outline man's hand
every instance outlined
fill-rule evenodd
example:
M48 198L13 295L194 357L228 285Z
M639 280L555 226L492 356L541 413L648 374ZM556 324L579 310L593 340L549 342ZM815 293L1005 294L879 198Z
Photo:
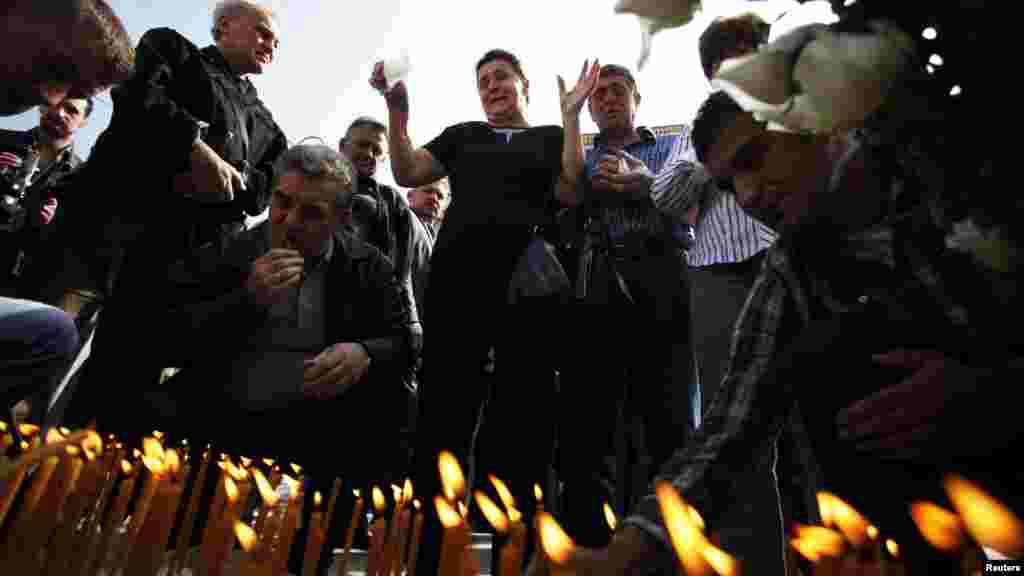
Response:
M592 185L595 190L620 194L624 193L636 197L642 197L648 195L655 177L642 161L622 150L614 150L602 158L592 179Z
M22 158L10 152L0 152L0 169L5 168L10 168L15 169L20 167L23 162Z
M404 81L399 81L388 91L387 84L383 69L383 62L377 62L374 67L370 80L370 85L384 96L390 110L404 112L408 112L409 108L408 95Z
M339 343L326 349L316 357L306 362L304 377L304 391L306 396L322 400L332 399L342 395L362 380L370 364L370 359L364 347L357 343Z
M563 118L569 117L577 118L585 102L596 89L600 73L600 63L596 60L591 64L586 59L576 84L571 90L567 90L564 79L559 75L557 79L559 90L561 107Z
M233 166L224 160L211 148L204 142L198 141L193 149L191 156L191 175L192 193L199 199L214 203L227 203L233 200L237 192L245 190L246 186L242 174ZM181 192L183 186L181 182L175 181L175 187Z
M287 249L273 249L254 260L246 284L246 288L254 302L261 305L270 306L283 300L289 290L299 285L303 277L304 259L298 251Z
M970 369L937 351L907 350L896 350L875 357L876 362L884 366L903 368L915 371L910 377L846 408L837 418L840 435L854 442L858 450L872 453L884 458L912 458L925 451L939 430L940 419L953 407L956 391L973 388L975 379Z

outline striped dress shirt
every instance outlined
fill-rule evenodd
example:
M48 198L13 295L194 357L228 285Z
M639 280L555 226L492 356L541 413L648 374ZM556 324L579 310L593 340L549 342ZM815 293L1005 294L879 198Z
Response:
M776 233L765 225L749 216L737 203L733 194L718 187L704 168L697 163L691 142L690 134L687 130L676 141L669 158L658 172L652 185L651 198L655 206L662 211L683 219L691 207L696 206L698 210L695 228L695 243L688 255L688 262L691 267L701 267L713 264L742 262L768 248L777 238Z

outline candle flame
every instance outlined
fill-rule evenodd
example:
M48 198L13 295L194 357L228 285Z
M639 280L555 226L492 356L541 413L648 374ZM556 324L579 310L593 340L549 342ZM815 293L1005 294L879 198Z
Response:
M314 505L317 509L321 506L322 502L322 496L320 492L321 491L315 491L314 496Z
M687 515L692 523L696 526L699 531L703 532L705 528L705 523L702 517L698 511L692 506L687 504L686 509Z
M292 463L293 464L290 464L291 469L295 472L296 476L298 476L302 474L302 467L296 464Z
M474 491L474 497L480 510L493 528L501 534L507 534L509 527L509 520L505 513L488 497L480 491Z
M254 481L256 485L264 505L271 507L277 505L280 499L278 495L261 471L257 469L253 469L252 473Z
M163 462L164 457L164 451L162 446L159 441L150 437L148 437L143 439L143 453L144 461L147 460Z
M121 460L121 468L124 475L127 475L131 473L133 469L131 463L126 460Z
M165 472L165 465L163 461L154 458L144 457L142 461L144 466L155 476L162 476Z
M47 432L45 438L45 443L50 444L62 441L65 437L56 429L51 428Z
M288 485L289 498L290 502L295 500L300 496L299 491L300 485L299 481L287 475L283 475L281 481Z
M360 499L361 499L361 493L358 489L354 489L353 492L355 498Z
M393 499L395 503L396 507L400 507L402 502L402 488L396 485L391 485Z
M164 464L165 464L168 471L171 475L177 476L181 467L181 462L177 450L171 449L165 452Z
M885 543L886 549L893 558L897 558L899 555L899 546L895 541L891 539L887 539Z
M948 475L944 483L946 492L969 532L977 543L1013 558L1024 557L1024 522L1006 507L975 484L957 475Z
M686 574L701 574L705 572L707 564L703 551L709 544L688 511L689 505L685 503L669 482L659 481L656 485L656 494L665 524L674 548Z
M152 432L152 436L156 439L159 440L163 440L164 435L161 431L155 430Z
M268 467L273 467L275 462L273 459L268 458L265 458L261 461Z
M911 516L918 529L929 544L938 549L948 552L954 552L962 548L964 544L965 536L960 518L956 514L930 502L918 501L911 504Z
M240 462L244 468L249 468L251 465L253 461L251 458L241 457L240 458ZM187 446L187 442L186 440L186 444Z
M492 474L488 476L489 480L494 487L504 507L511 512L511 511L515 506L515 500L506 484Z
M414 507L418 512L421 508L421 504L419 500L414 500L413 503Z
M535 483L533 488L535 499L539 505L543 505L543 492L539 484Z
M444 495L449 501L454 501L463 496L465 492L465 478L458 461L452 453L447 451L442 451L439 455L438 461L439 469Z
M235 482L229 477L224 477L225 494L229 502L233 505L237 500L239 495L237 486Z
M96 459L103 450L103 443L101 437L94 432L90 432L83 440L81 445L87 459L87 460L92 461Z
M869 523L859 512L835 495L828 492L817 492L817 499L824 526L837 528L852 544L859 547L865 544L868 538L867 531Z
M412 501L414 494L414 488L411 480L407 478L403 484L402 497L403 504L407 505L408 503Z
M40 427L32 424L20 424L17 428L20 435L24 437L29 437L34 436L40 432Z
M732 556L712 545L708 544L703 549L703 556L705 560L719 576L739 576L739 562Z
M248 479L248 472L244 469L237 466L229 458L224 460L222 468L237 482L242 482Z
M879 535L879 530L873 525L869 525L866 530L867 535L869 539L873 541L878 539Z
M615 513L611 507L609 503L605 502L603 506L603 510L606 521L609 527L613 531L615 531L617 526L617 519Z
M183 439L182 442L182 446L186 446L185 447L189 446L189 442L187 439Z
M61 435L65 436L65 437L70 435L72 433L71 432L68 428L64 427L57 428L61 434Z
M464 502L460 500L457 504L460 515L464 518L468 518L468 507Z
M142 453L139 449L135 448L134 448L132 452L133 458L137 459L141 458L143 454Z
M540 541L545 554L555 563L559 565L564 565L568 563L575 548L575 544L553 517L545 512L538 515L537 521Z
M372 489L372 497L374 508L377 513L383 513L386 509L387 504L385 497L382 491L379 487L375 486Z
M450 503L440 496L436 496L434 500L436 510L440 521L445 528L453 528L462 524L464 520Z
M791 540L791 545L803 556L812 562L818 562L823 556L840 557L845 549L845 540L841 534L831 529L819 526L810 526L796 525L796 538Z
M28 442L24 440L20 442L19 447L23 452L28 451L31 446Z
M240 545L245 552L253 552L258 543L258 539L254 530L242 522L236 521L234 524L234 531Z
M7 431L8 427L8 426L5 421L0 420L0 433L3 433Z
M76 456L80 454L81 450L76 446L72 445L65 446L65 452L70 456Z

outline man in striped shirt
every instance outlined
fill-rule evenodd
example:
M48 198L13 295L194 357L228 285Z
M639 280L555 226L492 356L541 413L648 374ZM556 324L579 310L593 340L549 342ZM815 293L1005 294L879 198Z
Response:
M652 131L634 124L640 96L634 76L624 66L603 66L598 84L587 106L600 132L586 158L586 175L589 185L583 211L587 224L577 287L581 302L573 327L581 333L576 357L571 359L563 383L572 397L585 395L593 421L606 423L604 442L595 438L594 426L563 432L563 443L591 452L595 465L573 472L584 485L593 480L616 430L616 504L622 513L642 494L656 469L675 450L681 447L695 428L699 399L690 398L696 390L693 354L688 325L689 310L684 247L689 235L685 224L659 211L647 200L627 197L609 179L623 167L618 152L640 159L651 172L659 170L671 151L671 140L656 138ZM601 526L592 497L581 495L579 501L582 516L574 536L588 542L590 537L607 539L607 533ZM569 497L567 507L572 517L573 499ZM650 181L635 184L649 190Z

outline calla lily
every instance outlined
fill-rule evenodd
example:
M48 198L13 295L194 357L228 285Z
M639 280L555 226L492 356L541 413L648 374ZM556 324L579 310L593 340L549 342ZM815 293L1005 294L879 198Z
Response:
M857 127L884 103L893 86L910 73L913 60L913 42L907 34L884 22L871 22L871 34L837 33L820 24L804 26L780 37L753 54L724 62L712 85L725 91L742 107L764 121L777 123L790 130L822 133L842 131Z

